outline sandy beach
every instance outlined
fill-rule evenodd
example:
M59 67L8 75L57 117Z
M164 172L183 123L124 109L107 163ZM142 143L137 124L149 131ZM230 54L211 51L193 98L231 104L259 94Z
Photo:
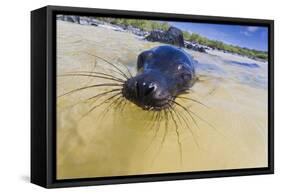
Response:
M196 123L189 119L190 130L179 125L179 141L173 122L168 122L168 130L166 135L164 119L159 125L159 130L154 130L152 113L141 109L131 103L127 103L123 110L111 108L105 112L107 105L99 107L82 119L80 117L98 102L84 100L103 91L107 91L112 88L98 88L83 90L72 94L57 98L57 179L63 179L143 174L213 170L262 167L267 167L267 113L267 63L220 51L214 50L202 53L186 49L196 62L196 73L199 79L192 88L189 97L197 100L205 104L207 108L197 103L180 99L176 100L189 108L200 117L195 117ZM127 66L132 73L136 75L136 62L138 54L143 51L162 44L145 41L139 37L127 32L120 32L104 27L81 25L57 20L57 74L61 75L73 71L95 71L108 73L118 76L108 64L96 58L92 54L102 57L124 69L123 64ZM71 90L93 84L106 83L102 79L83 77L63 77L57 76L57 92L58 96ZM177 108L176 111L186 114L182 109ZM182 150L182 159L179 151Z

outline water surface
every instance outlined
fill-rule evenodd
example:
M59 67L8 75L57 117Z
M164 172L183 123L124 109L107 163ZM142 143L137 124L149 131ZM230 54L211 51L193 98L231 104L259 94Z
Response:
M127 175L191 171L263 167L267 166L267 64L244 57L212 50L208 53L201 53L190 50L185 50L191 54L196 62L196 69L198 80L187 96L206 104L208 108L194 102L178 99L177 101L197 114L196 122L186 115L189 128L177 121L178 133L174 122L170 119L166 122L164 116L159 122L155 124L153 112L144 111L131 103L127 103L123 106L109 106L109 102L84 116L92 107L101 102L104 98L93 101L84 100L103 91L109 91L113 87L102 87L82 90L69 95L57 98L57 178L61 179ZM148 42L127 32L118 32L107 28L92 26L85 26L61 21L57 21L57 70L58 76L73 71L96 71L108 73L118 76L111 66L102 61L95 58L92 54L102 57L117 65L125 70L122 64L126 65L132 73L136 74L136 61L139 53L161 44ZM85 77L57 77L57 90L58 96L74 89L95 84L110 82L100 79ZM182 114L187 114L181 109L177 107L176 111ZM254 68L247 64L257 64Z

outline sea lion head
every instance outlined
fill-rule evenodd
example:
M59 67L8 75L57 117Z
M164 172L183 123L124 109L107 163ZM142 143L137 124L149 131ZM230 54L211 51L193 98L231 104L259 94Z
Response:
M171 105L171 100L175 99L177 95L181 94L190 88L194 82L195 73L192 58L182 49L172 46L160 46L143 52L138 56L137 67L138 72L136 76L128 79L125 83L122 92L124 97L138 106L146 110L161 110L167 108Z

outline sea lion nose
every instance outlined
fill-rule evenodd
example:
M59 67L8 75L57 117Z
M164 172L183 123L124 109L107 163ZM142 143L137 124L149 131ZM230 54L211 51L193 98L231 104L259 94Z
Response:
M156 83L152 82L144 82L146 81L140 82L136 81L135 85L135 89L137 94L137 96L142 97L151 96L156 91L157 87Z

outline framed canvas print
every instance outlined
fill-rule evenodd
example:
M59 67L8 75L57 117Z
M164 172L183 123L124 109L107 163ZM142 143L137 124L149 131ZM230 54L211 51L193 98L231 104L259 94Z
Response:
M31 175L31 182L49 188L154 181L264 174L273 174L273 83L274 25L272 20L235 18L159 13L50 6L31 11Z

